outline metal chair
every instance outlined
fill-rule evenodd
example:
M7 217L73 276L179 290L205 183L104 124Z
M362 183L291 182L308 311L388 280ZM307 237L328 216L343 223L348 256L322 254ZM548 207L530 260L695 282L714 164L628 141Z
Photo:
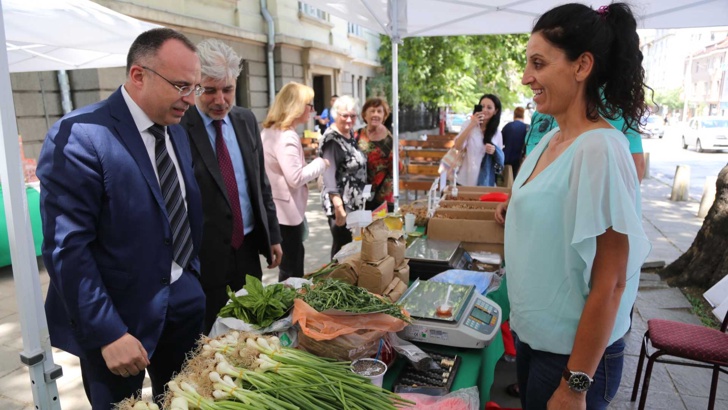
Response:
M655 362L713 369L708 410L714 409L719 377L719 371L728 375L728 335L726 331L728 324L728 314L727 312L719 331L707 327L660 319L653 319L648 321L648 329L644 336L631 398L632 403L636 400L644 360L646 355L648 359L638 410L645 408L652 369ZM652 354L648 354L648 341L655 350ZM663 358L661 356L671 356L685 360L674 360Z

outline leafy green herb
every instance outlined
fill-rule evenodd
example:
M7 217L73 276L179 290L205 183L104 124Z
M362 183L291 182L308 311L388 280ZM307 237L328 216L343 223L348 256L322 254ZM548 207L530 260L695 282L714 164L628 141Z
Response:
M402 313L401 306L381 299L363 288L357 287L336 279L323 279L317 281L312 285L304 285L305 292L302 299L317 311L321 312L331 309L353 313L384 313L405 321L409 323L410 319Z
M279 283L264 287L258 278L247 275L245 288L247 295L237 297L228 285L227 292L232 301L222 308L218 315L220 317L234 317L259 328L266 328L286 314L292 306L297 294L295 290Z

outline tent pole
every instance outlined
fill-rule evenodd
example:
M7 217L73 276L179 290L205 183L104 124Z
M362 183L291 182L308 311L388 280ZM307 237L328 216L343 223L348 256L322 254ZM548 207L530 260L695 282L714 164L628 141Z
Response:
M393 188L394 210L396 213L399 209L399 192L400 184L399 166L400 162L399 149L399 106L398 83L398 45L401 40L399 32L399 0L392 0L389 9L390 15L392 56L392 109L393 121L392 125L393 129Z
M398 84L398 38L392 36L392 94L393 136L393 144L394 148L393 153L393 189L394 205L395 213L399 208L399 183L400 179L399 170L399 165L400 161L399 154L399 107Z
M55 380L62 376L62 369L53 360L45 314L42 303L44 299L41 289L24 183L15 113L12 96L7 51L4 46L0 54L0 132L0 154L0 180L2 184L11 255L13 263L12 267L20 317L23 350L20 354L21 362L29 367L32 391L35 407L39 409L61 409ZM0 44L6 44L4 17L0 16Z

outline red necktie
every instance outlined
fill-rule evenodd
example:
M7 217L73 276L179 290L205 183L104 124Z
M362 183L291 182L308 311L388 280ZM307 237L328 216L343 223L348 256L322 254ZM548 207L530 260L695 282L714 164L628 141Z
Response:
M234 170L226 144L223 138L222 127L223 120L213 120L216 132L216 149L217 159L226 188L230 202L232 214L232 222L233 226L231 244L234 249L238 249L242 245L244 237L244 227L240 204L239 193Z

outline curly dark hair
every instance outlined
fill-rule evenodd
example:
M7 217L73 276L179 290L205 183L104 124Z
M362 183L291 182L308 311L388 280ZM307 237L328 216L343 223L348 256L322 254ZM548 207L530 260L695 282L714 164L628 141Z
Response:
M532 30L532 34L539 33L551 44L564 51L569 61L574 61L585 52L591 53L594 58L593 70L586 82L587 118L595 122L601 115L610 119L615 119L622 115L625 120L624 132L628 128L639 129L639 119L646 113L645 89L652 90L645 83L645 74L642 65L643 55L639 47L639 37L636 31L637 23L629 6L624 3L613 3L595 10L583 4L572 3L553 8L540 17Z

